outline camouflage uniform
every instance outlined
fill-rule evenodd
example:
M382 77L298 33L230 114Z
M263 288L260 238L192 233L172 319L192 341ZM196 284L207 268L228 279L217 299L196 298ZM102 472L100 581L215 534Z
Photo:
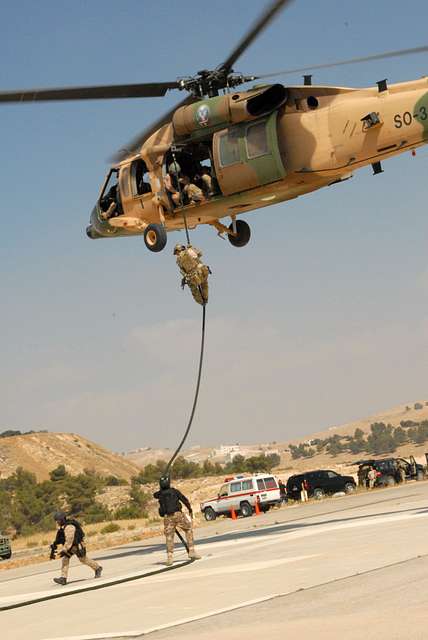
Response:
M370 468L367 474L368 484L368 488L373 490L375 482L376 478L376 473L374 469L372 468Z
M188 183L183 188L184 193L186 194L188 198L190 203L194 203L194 204L204 201L204 196L203 191L193 183Z
M404 465L401 461L399 461L397 462L399 478L401 483L405 483L406 479L406 469Z
M65 543L63 547L63 551L70 555L62 555L62 561L61 576L67 580L70 561L72 555L76 555L80 562L90 567L96 573L101 569L100 565L93 560L87 557L85 547L74 545L75 527L72 525L66 525L64 529Z
M187 248L182 245L176 245L174 252L178 266L183 277L181 286L188 285L195 300L198 304L205 305L208 301L208 277L211 272L210 268L202 263L201 259L202 253L199 249L189 246Z
M189 549L189 556L192 557L195 555L195 551L193 534L192 521L190 516L179 511L171 515L164 515L164 530L166 541L167 555L172 558L174 547L174 538L176 529L178 528L184 531Z
M164 530L166 539L167 557L167 566L173 565L174 536L177 529L183 530L186 537L188 549L188 555L190 559L201 559L195 549L194 542L192 517L193 513L191 505L188 499L178 490L170 486L169 479L167 476L160 479L160 490L153 494L154 498L159 501L159 513L164 519ZM181 502L185 505L189 512L189 515L182 513Z

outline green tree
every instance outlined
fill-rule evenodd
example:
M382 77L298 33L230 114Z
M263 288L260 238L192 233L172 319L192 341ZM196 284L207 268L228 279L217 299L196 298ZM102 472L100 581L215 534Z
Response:
M393 427L390 425L387 426L383 423L374 423L370 426L371 432L367 437L368 451L375 454L386 453L390 453L396 451L396 445L393 434Z
M394 441L397 447L401 446L402 445L408 441L408 436L405 430L400 426L394 429L394 433L393 435Z
M134 484L130 489L129 502L118 509L115 513L115 519L130 519L147 517L147 513L146 508L151 496L145 493Z

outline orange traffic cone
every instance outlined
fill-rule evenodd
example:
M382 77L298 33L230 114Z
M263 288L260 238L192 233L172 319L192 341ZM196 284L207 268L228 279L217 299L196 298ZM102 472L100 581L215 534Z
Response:
M238 519L237 518L237 516L235 511L232 507L231 512L231 518L234 520Z
M257 498L255 505L255 514L260 516L261 512L259 505L259 501Z

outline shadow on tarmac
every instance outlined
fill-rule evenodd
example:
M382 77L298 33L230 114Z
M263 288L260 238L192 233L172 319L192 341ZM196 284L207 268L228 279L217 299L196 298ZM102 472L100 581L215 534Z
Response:
M295 521L290 521L269 526L265 526L261 525L257 530L244 531L240 532L235 530L229 533L219 534L196 540L196 543L204 544L208 544L220 541L226 541L240 539L257 539L257 537L277 534L283 532L290 532L330 524L335 524L347 522L362 521L366 519L375 518L415 511L415 515L422 513L428 512L428 509L418 510L414 508L391 511L385 511L379 513L348 517L338 518L334 518L320 522L302 523ZM97 560L120 558L135 555L135 556L142 555L156 551L162 551L166 548L164 544L161 544L148 547L138 547L133 550L111 555L97 556ZM183 545L176 543L175 548L179 549ZM308 516L312 518L319 517L323 514Z

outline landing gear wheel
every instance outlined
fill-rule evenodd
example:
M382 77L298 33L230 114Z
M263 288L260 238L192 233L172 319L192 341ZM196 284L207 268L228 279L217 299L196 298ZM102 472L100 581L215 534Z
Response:
M242 247L246 245L249 241L251 236L251 230L249 225L243 220L236 220L236 229L237 235L235 236L228 234L228 239L231 244L236 247ZM229 227L230 230L233 231L233 223Z
M150 251L155 252L159 252L165 248L167 241L167 234L165 229L162 225L158 224L149 224L144 231L144 239L146 246Z

